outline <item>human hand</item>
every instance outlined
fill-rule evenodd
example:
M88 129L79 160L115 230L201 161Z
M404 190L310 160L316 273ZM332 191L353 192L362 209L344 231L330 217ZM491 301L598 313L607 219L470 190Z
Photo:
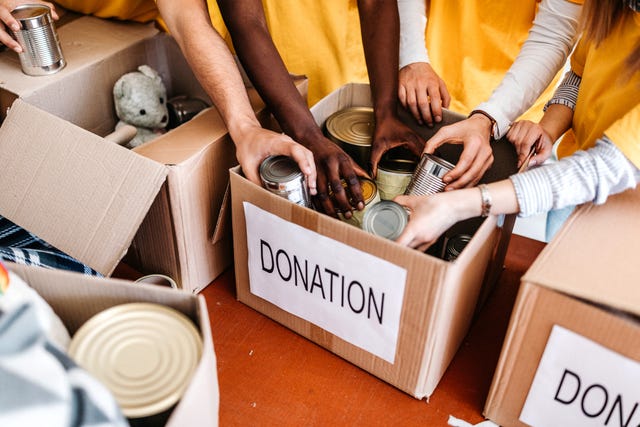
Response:
M274 155L283 155L291 157L298 165L302 173L303 173L311 195L316 195L316 171L313 154L310 150L297 143L292 139L289 136L264 129L258 126L253 126L244 131L243 136L233 138L236 146L236 156L246 177L251 181L258 185L262 185L259 173L259 168L262 161L269 156Z
M541 164L550 157L552 149L553 143L552 139L548 132L539 124L527 120L523 120L512 124L507 134L507 139L515 146L518 157L518 169L533 149L533 154L529 161L528 167Z
M306 138L301 142L313 152L317 173L317 195L316 199L319 203L322 210L327 214L334 217L340 212L347 218L351 217L353 208L360 210L364 209L364 200L358 176L368 177L367 173L347 154L336 144L319 133L311 137ZM346 189L342 184L342 180L347 184Z
M448 107L451 99L445 83L437 74L433 69L429 63L421 62L417 62L405 66L399 70L399 81L398 94L400 102L405 108L409 110L420 124L426 124L431 127L434 122L440 122L443 116L442 109Z
M407 149L418 157L422 154L424 147L424 141L421 136L416 133L395 116L388 116L387 118L381 119L376 119L375 128L370 158L371 166L371 170L374 177L377 175L377 167L384 153L395 147L403 147Z
M20 31L20 23L13 17L11 13L17 6L25 4L42 4L48 6L51 10L51 15L54 20L59 20L53 3L35 0L0 0L0 43L4 45L18 53L22 53L22 49L20 45L9 33L9 31Z
M424 152L431 154L440 146L445 143L458 144L463 144L464 148L457 163L453 169L443 176L443 181L446 185L445 191L476 185L484 174L491 166L493 162L493 151L490 144L491 122L488 118L480 114L475 114L465 120L440 128L426 143Z

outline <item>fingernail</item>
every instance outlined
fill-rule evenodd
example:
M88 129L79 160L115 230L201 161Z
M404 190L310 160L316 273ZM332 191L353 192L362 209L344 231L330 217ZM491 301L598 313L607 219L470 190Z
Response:
M17 53L22 53L22 49L21 46L17 46L19 47L14 48L14 51Z
M442 179L444 183L448 183L451 182L451 178L449 177L445 177Z
M364 206L364 202L358 202L357 206L358 210L363 210L365 205Z
M15 31L19 31L20 29L19 25L17 24L12 24L11 27L12 30Z
M349 211L348 211L343 214L346 219L350 219L352 217L352 213Z
M440 122L441 120L441 116L435 116L435 120L436 122Z

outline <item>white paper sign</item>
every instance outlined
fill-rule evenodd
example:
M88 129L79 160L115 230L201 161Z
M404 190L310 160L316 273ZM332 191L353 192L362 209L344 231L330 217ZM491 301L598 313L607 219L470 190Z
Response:
M247 233L249 280L251 292L286 311L310 322L350 343L359 347L389 362L394 363L406 277L406 269L284 220L247 202L244 202Z
M628 358L586 338L562 327L554 325L519 419L534 427L558 426L569 427L605 426L610 427L635 427L640 425L640 362Z

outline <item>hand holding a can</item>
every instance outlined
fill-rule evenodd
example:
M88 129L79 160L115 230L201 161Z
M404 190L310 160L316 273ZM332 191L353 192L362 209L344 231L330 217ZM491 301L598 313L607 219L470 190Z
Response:
M17 53L21 53L22 49L20 45L10 34L12 32L20 31L21 27L19 23L11 13L17 6L28 4L39 4L47 6L51 9L51 16L54 20L58 20L59 18L56 12L54 4L49 2L34 0L0 0L0 43L3 44Z
M377 174L378 165L383 155L388 151L397 147L402 147L419 157L423 151L425 142L423 138L406 125L395 115L389 115L388 117L382 118L376 117L376 123L370 158L371 166L371 170L374 178Z

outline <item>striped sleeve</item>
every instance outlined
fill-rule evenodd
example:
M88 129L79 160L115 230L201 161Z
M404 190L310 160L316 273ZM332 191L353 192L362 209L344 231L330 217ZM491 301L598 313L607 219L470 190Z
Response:
M552 98L548 101L544 107L545 112L549 106L553 104L560 104L566 106L572 110L575 110L579 89L581 81L581 77L572 71L571 70L566 73L564 78L556 90Z
M630 188L634 188L640 180L640 170L632 164L612 142L606 136L596 142L594 148L584 151L578 151L572 155L550 164L546 164L519 174L510 177L514 186L520 209L520 216L524 217L565 207L590 202L601 204L605 202L609 195L615 194Z

